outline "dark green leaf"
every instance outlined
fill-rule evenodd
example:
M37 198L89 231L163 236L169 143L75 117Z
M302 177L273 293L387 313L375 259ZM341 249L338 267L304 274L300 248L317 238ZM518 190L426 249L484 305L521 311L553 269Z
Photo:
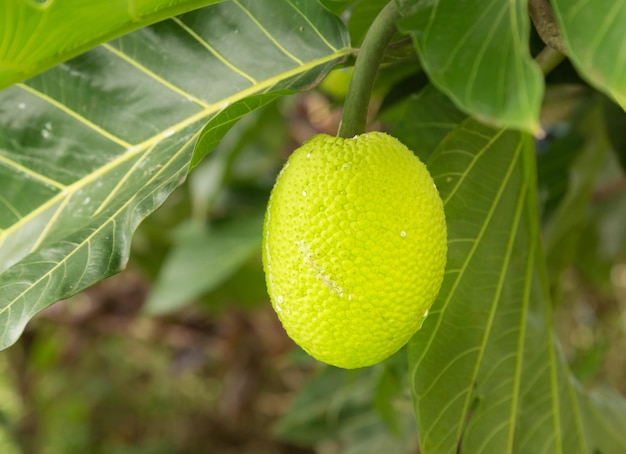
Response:
M435 149L444 137L467 117L450 102L448 98L435 88L429 85L417 94L412 95L404 101L394 106L384 113L382 117L383 121L391 121L390 133L395 137L397 137L424 162L428 162Z
M396 454L411 454L415 452L416 438L413 416L407 406L410 396L399 396L393 403L396 418L402 432L401 436L393 434L377 413L370 411L378 393L383 364L374 367L349 371L331 367L325 367L299 392L289 411L276 427L276 432L280 438L297 443L323 446L323 442L333 441L342 447L340 452L344 454L377 454L386 452Z
M626 112L614 103L607 99L605 99L604 106L605 118L607 133L613 149L623 170L626 174Z
M574 158L566 173L567 188L562 199L550 217L544 228L543 234L547 268L551 283L553 297L558 300L559 284L562 273L571 265L576 255L577 248L586 224L592 200L592 194L609 146L604 133L601 113L597 102L595 106L586 104L589 109L587 113L578 123L574 129L575 136L585 133L584 138L576 137L574 147L559 147L557 152L563 156L573 156ZM569 141L568 145L572 145L574 141Z
M412 36L424 69L437 87L445 93L465 112L492 124L530 131L538 130L539 113L543 91L543 79L538 67L532 60L528 48L529 20L525 2L504 2L497 0L440 0L425 2L400 2L405 16L399 23L400 30Z
M608 154L605 164L599 176L597 185L595 189L593 202L587 220L588 224L583 234L584 240L580 244L576 261L576 268L603 294L614 295L616 283L619 287L621 265L626 257L626 204L626 173L622 170L613 154Z
M477 452L518 453L561 453L620 452L626 449L626 405L623 400L588 394L572 377L555 343L551 323L551 309L541 249L535 183L535 152L531 136L506 130L491 130L470 118L446 137L433 156L429 166L444 201L448 226L449 244L448 264L441 292L423 326L409 343L409 378L413 391L422 451L426 453Z
M552 3L559 27L569 53L569 57L583 77L600 90L612 97L626 110L626 41L623 34L626 29L626 0L596 0L592 2L581 0L553 0Z
M399 438L403 436L403 421L394 404L396 400L403 397L402 394L407 389L406 376L406 356L404 350L383 363L382 367L379 367L380 374L377 382L373 405L388 429L391 433Z
M546 221L550 219L566 194L569 186L569 169L582 150L580 145L583 140L578 130L569 127L561 136L561 131L555 131L551 133L537 144L538 152L538 181L543 220Z

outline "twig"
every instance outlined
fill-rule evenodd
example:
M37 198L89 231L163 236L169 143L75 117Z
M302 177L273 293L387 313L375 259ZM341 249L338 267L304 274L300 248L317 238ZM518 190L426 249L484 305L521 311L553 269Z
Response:
M535 58L535 62L539 65L544 75L548 74L565 59L565 55L561 53L552 47L546 46Z
M548 1L549 0L529 0L528 6L531 19L539 35L546 45L556 50L563 55L567 55L567 50L564 44L563 38L559 30L554 13Z

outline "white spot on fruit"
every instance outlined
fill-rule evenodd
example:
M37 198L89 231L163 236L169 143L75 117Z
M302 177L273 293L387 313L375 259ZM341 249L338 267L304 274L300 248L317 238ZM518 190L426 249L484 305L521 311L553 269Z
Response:
M305 264L308 265L315 274L316 279L320 281L332 292L343 298L343 289L326 271L316 260L313 253L308 245L302 240L295 242Z
M404 238L405 237L407 236L406 230L405 232L404 230L400 232L400 236Z
M302 196L305 196L305 198L307 194L306 191L302 191Z

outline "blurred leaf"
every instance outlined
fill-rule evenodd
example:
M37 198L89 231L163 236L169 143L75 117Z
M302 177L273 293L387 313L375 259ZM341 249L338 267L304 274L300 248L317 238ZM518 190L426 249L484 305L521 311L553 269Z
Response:
M624 172L626 173L626 111L608 99L605 99L603 104L605 116L604 116L608 137L612 145L613 149Z
M7 356L4 355L0 357L0 449L3 454L20 454L24 452L19 448L12 436L11 430L17 421L21 420L24 416L23 405L19 395L14 390L15 375L11 368Z
M386 92L380 93L384 96L379 108L379 115L385 113L385 111L393 107L397 104L405 100L410 96L417 94L429 85L428 76L423 72L419 66L419 62L415 60L414 70L396 79ZM393 68L397 65L391 65L389 69Z
M583 144L585 140L585 133L579 129L588 111L597 99L596 93L577 85L547 86L542 111L542 125L544 132L541 137L535 138L537 160L538 192L541 216L541 220L544 225L552 216L566 194L570 183L569 169L583 150Z
M587 225L583 235L584 239L577 251L576 266L593 285L598 292L613 295L614 283L611 278L611 274L617 270L616 265L626 260L626 206L626 173L620 167L614 154L609 153L606 157L606 161L600 173L594 195L594 200L587 221Z
M444 137L466 118L466 115L459 111L449 100L445 95L429 84L428 86L418 93L411 96L404 101L392 107L382 115L382 120L391 122L390 134L401 139L404 144L410 149L424 162L428 162L435 149Z
M491 124L536 132L543 91L543 79L539 68L532 60L528 47L530 25L525 2L504 2L497 0L446 0L418 2L399 0L404 17L399 23L400 30L412 36L423 67L434 84L445 93L464 111Z
M198 131L222 109L255 94L306 88L350 52L340 20L321 9L317 2L241 0L217 4L127 35L23 83L0 92L0 288L0 349L14 342L29 319L42 309L122 269L127 262L132 234L141 220L163 203L166 197L185 179Z
M82 53L103 42L156 22L222 0L141 0L130 3L125 0L117 0L102 2L85 2L81 0L3 0L0 4L0 17L4 22L4 34L0 48L0 89L23 80Z
M394 400L401 396L404 390L407 389L406 376L406 356L403 349L400 354L394 355L379 368L380 374L377 381L373 405L388 429L390 433L399 438L403 436L403 430L401 416L398 412L394 404Z
M396 416L401 424L402 435L398 436L390 432L388 427L376 412L371 411L381 376L383 364L374 367L349 371L332 367L324 367L298 394L289 411L276 427L276 432L280 438L299 444L324 446L325 441L333 441L337 448L329 452L347 454L379 454L383 452L398 454L410 454L414 452L417 444L413 416L409 408L394 405Z
M567 125L550 131L545 139L537 142L538 187L543 222L549 221L567 193L570 182L569 169L582 151L581 143L584 139L576 128Z
M301 444L312 444L324 439L333 439L337 438L342 427L349 419L365 413L372 390L371 370L365 369L349 371L329 366L321 369L298 393L286 416L280 420L275 429L278 436L282 439Z
M597 0L592 2L581 0L553 0L551 4L554 10L558 24L571 60L580 73L595 87L614 98L622 107L626 110L626 41L623 34L626 29L626 0Z
M413 93L416 93L426 86L428 82L426 77L422 71L418 59L415 57L413 49L413 58L407 58L399 60L395 62L384 64L379 68L372 95L373 102L378 104L378 99L383 100L379 109L385 109L388 105L393 103L389 98L398 95L397 91L404 91L403 96L397 98L402 99Z
M608 350L608 345L605 343L585 351L579 352L575 361L571 366L573 374L583 383L591 382L597 377L598 373L602 368L604 364L606 354Z
M568 186L563 198L544 227L544 245L548 274L551 285L553 298L558 302L559 294L559 284L562 273L571 265L576 255L578 244L587 223L593 191L609 145L602 127L603 123L603 118L596 102L596 106L587 106L590 110L574 127L576 135L584 134L584 138L577 137L575 149L561 147L558 151L562 155L574 155L575 159L569 168L567 176Z
M199 222L205 222L208 220L212 205L218 196L228 169L228 163L233 153L234 149L218 148L211 154L209 158L204 160L195 168L188 181L190 201L192 209L191 218Z
M241 122L241 128L231 131L230 138L226 136L220 143L220 147L232 147L233 149L225 182L229 187L240 186L250 186L265 194L269 193L275 182L276 176L293 146L292 125L289 120L294 111L298 96L293 97L285 97L258 111ZM266 200L262 200L264 209Z
M194 222L181 226L178 233L178 241L163 264L158 278L153 287L145 307L146 312L152 315L159 315L177 310L215 288L241 267L243 263L249 259L251 255L260 249L263 216L260 214L255 216L231 220L210 228Z
M430 168L445 204L449 239L448 265L441 292L422 328L409 343L409 378L412 388L422 451L426 453L477 452L561 453L620 452L626 450L626 404L622 398L588 394L573 378L555 344L551 322L551 311L540 243L535 182L534 148L531 136L511 131L492 130L470 118L447 136L431 159Z
M251 258L244 263L240 268L221 284L203 298L200 302L206 310L215 313L221 310L229 310L236 306L247 308L252 308L261 306L266 307L268 300L264 273L261 260L260 247L257 254L252 254Z

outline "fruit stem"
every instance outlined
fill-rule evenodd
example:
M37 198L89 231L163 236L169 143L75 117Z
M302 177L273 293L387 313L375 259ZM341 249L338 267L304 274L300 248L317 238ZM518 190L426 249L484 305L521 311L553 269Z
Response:
M554 49L550 47L546 46L540 53L535 56L535 62L538 64L544 75L548 74L565 59L565 55Z
M342 118L337 135L346 139L364 133L366 129L369 101L378 70L383 58L386 48L396 31L396 23L400 16L393 0L385 6L374 20L366 34L356 59L353 73L346 97Z

